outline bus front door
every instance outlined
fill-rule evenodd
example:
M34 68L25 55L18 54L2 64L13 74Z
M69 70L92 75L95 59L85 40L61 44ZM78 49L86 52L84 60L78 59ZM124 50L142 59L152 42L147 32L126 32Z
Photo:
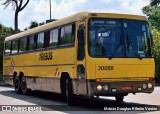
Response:
M77 59L77 67L78 83L78 94L82 95L86 95L87 93L87 87L86 78L85 63L85 24L84 22L80 22L78 25L78 36L77 34L78 40L78 44Z

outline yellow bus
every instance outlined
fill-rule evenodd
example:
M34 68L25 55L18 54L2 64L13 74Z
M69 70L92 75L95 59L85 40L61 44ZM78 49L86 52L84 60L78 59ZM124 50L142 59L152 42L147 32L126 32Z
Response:
M5 40L5 47L3 65L3 75L5 82L15 86L15 93L21 93L25 94L30 90L38 90L59 93L67 96L68 105L73 105L75 96L79 95L91 97L100 96L114 96L117 102L123 102L124 97L130 93L149 93L153 92L155 83L154 82L154 76L155 66L151 48L152 48L152 39L148 24L146 17L142 16L124 14L100 13L81 12L70 16L23 32L7 37Z

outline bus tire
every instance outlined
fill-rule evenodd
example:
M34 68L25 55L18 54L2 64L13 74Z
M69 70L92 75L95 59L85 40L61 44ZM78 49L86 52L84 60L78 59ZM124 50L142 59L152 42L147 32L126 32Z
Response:
M15 86L14 84L15 91L17 94L21 94L22 93L21 86L21 82L19 77L17 75L15 78Z
M18 73L14 72L13 77L13 86L15 86L15 83L17 74Z
M72 86L71 79L68 77L66 80L66 91L67 103L69 106L73 106L74 104L74 98Z
M123 102L124 96L120 95L121 96L115 96L116 102Z
M21 82L21 87L22 93L26 95L27 94L28 94L30 90L27 88L26 77L23 76Z

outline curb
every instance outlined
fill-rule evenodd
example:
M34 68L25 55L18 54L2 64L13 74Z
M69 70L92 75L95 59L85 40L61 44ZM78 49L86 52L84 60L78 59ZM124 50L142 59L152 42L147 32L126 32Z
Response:
M0 86L10 86L10 85L4 82L0 82Z

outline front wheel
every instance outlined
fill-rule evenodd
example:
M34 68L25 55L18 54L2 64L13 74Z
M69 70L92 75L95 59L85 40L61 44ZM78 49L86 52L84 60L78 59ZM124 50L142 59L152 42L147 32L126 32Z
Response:
M66 94L67 100L67 104L70 106L74 105L74 98L72 86L71 80L72 79L68 78L66 80Z
M115 96L116 101L119 102L123 102L124 96Z

